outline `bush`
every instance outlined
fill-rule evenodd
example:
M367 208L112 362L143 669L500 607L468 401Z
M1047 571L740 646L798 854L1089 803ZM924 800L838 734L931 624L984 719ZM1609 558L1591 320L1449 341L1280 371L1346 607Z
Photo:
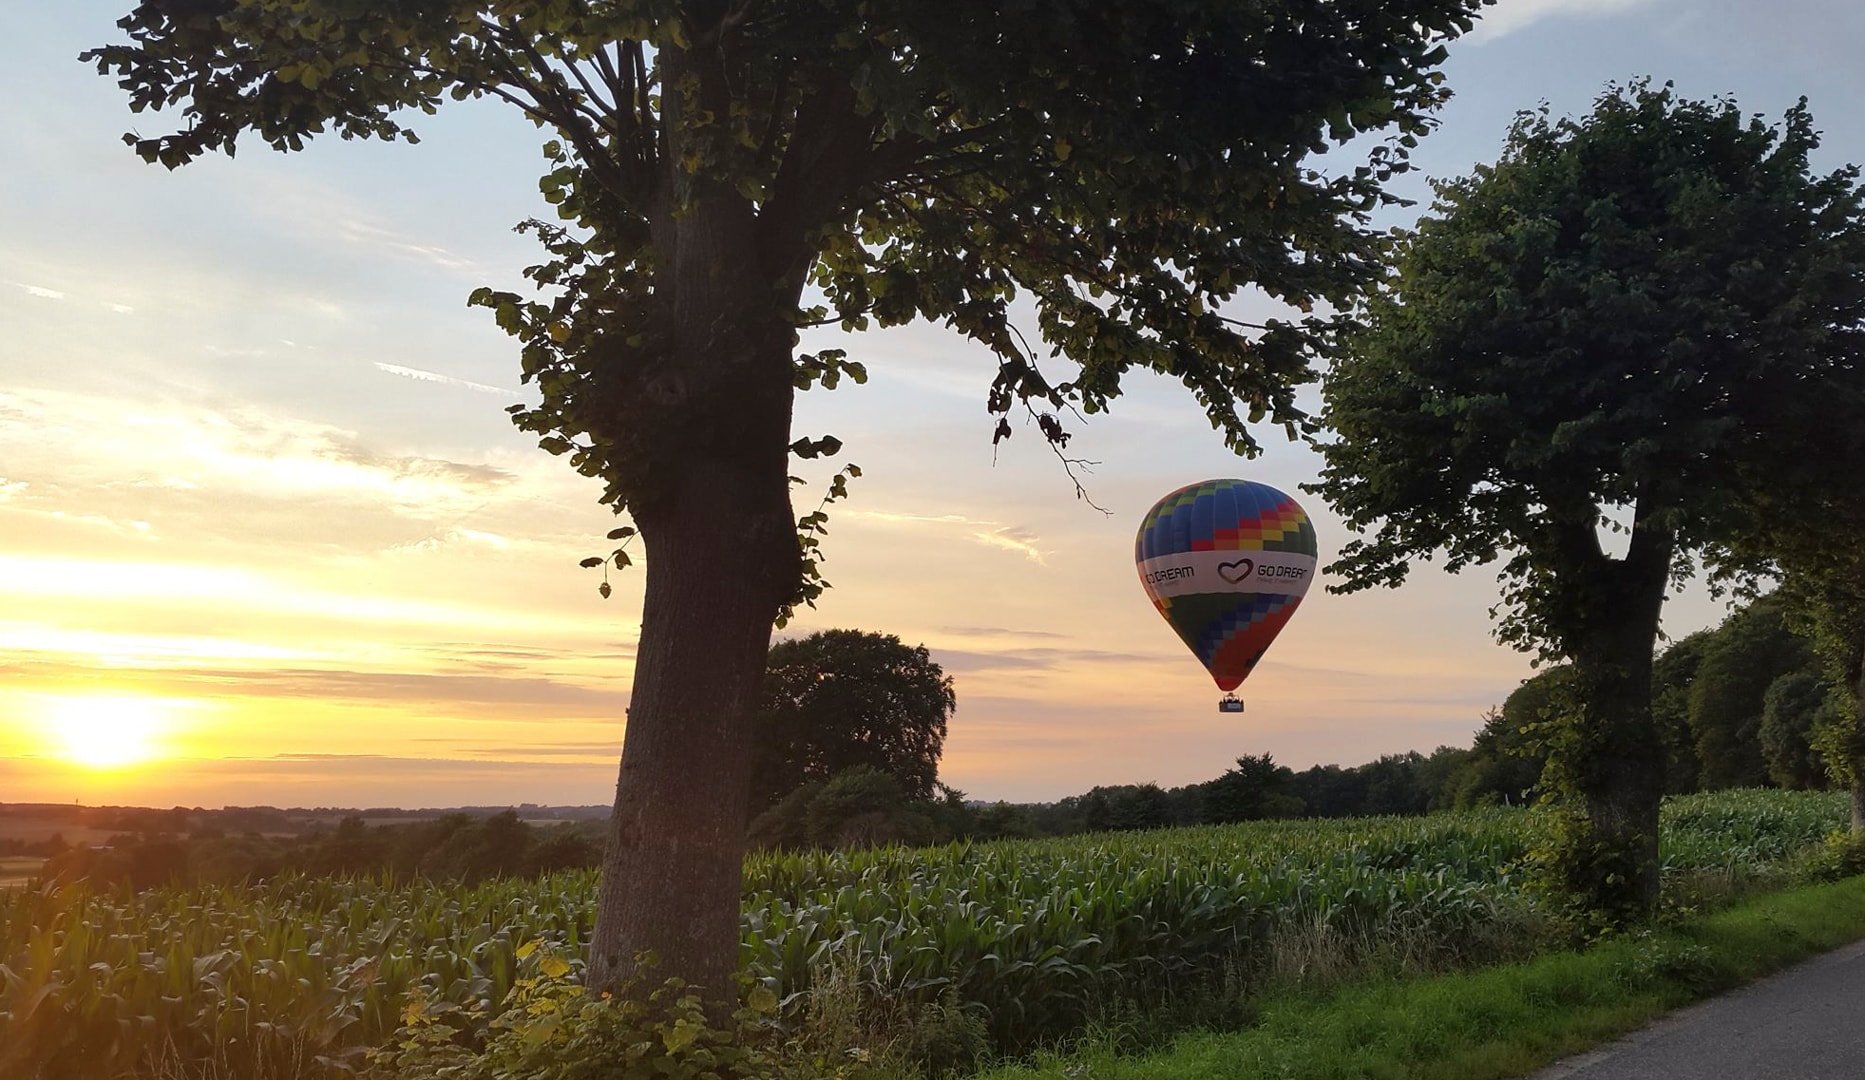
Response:
M865 1052L824 1056L785 1039L774 1020L779 1001L773 990L748 979L728 1026L719 1026L708 1013L708 1003L681 979L669 979L643 999L638 982L599 996L589 993L574 974L579 965L534 942L519 949L525 969L479 1046L470 1035L475 1018L467 1011L419 992L403 1012L403 1024L390 1047L372 1052L364 1075L370 1080L815 1080L883 1080L884 1074L867 1066ZM637 959L640 972L652 971L653 959L650 953Z
M1813 882L1830 882L1865 873L1865 840L1843 831L1830 834L1822 845L1811 854L1804 875Z

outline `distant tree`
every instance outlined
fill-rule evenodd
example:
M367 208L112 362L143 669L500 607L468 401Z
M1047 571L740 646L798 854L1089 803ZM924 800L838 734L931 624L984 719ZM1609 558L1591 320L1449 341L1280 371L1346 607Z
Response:
M1417 750L1405 753L1384 755L1360 767L1365 783L1363 801L1357 813L1365 815L1403 815L1423 813L1429 804L1430 794L1421 781L1420 771L1425 759Z
M190 841L187 857L187 881L195 885L237 885L265 880L281 872L282 863L278 849L275 845L258 836L195 838Z
M1612 923L1649 913L1658 896L1657 811L1665 780L1665 746L1651 714L1652 665L1661 607L1673 576L1743 526L1741 510L1768 483L1758 445L1793 441L1813 415L1830 425L1853 422L1820 398L1822 379L1850 359L1837 345L1865 328L1865 228L1855 169L1817 177L1809 160L1820 141L1803 102L1777 128L1744 116L1734 101L1691 102L1643 82L1603 93L1587 118L1554 120L1545 110L1518 116L1499 161L1439 187L1432 213L1401 239L1391 288L1367 304L1364 329L1336 364L1326 389L1327 419L1340 435L1328 446L1320 491L1354 528L1374 532L1347 545L1333 568L1347 590L1402 583L1413 560L1442 552L1450 570L1502 559L1501 640L1573 663L1579 709L1553 743L1550 778L1565 797L1554 867L1573 896ZM1767 466L1833 478L1820 461L1767 458ZM1629 531L1623 555L1610 553L1600 534L1617 523Z
M1832 550L1819 553L1803 552L1780 559L1786 568L1783 589L1789 608L1812 638L1833 690L1817 716L1809 740L1830 779L1850 791L1853 836L1865 839L1865 493L1854 483L1835 498L1844 501L1844 516L1835 515L1844 525L1831 534ZM1859 465L1845 474L1853 479L1865 473L1865 453L1859 454ZM1795 551L1786 545L1775 550Z
M1420 763L1417 770L1418 782L1424 793L1425 799L1424 811L1435 811L1457 808L1458 779L1473 760L1474 750L1444 745L1437 748Z
M446 853L456 849L455 835L472 829L475 820L470 815L460 812L452 812L433 820L404 826L394 831L387 857L390 872L396 879L405 881L424 876L440 880L446 879L452 871L441 864Z
M931 800L936 793L937 771L949 720L956 704L952 683L924 646L908 647L895 636L849 630L829 630L777 643L770 651L757 730L758 746L752 806L766 808L802 784L863 766L892 775L909 799Z
M864 765L843 770L825 781L804 783L753 821L747 835L752 846L767 849L846 848L891 844L924 845L940 838L933 802L912 799L892 774Z
M833 775L810 802L805 815L813 843L826 847L870 846L892 843L915 845L930 842L933 834L927 815L912 805L913 801L894 775L868 766L856 766Z
M1362 812L1366 794L1366 777L1359 769L1330 764L1313 766L1296 775L1292 793L1303 801L1306 813L1310 816L1328 818L1353 816Z
M1090 831L1083 796L1068 796L1051 803L1031 804L1020 808L1026 810L1038 836L1064 836Z
M508 809L483 820L476 829L475 844L460 879L468 881L523 877L529 872L535 829L521 818L515 809Z
M1764 695L1763 712L1758 734L1769 778L1777 785L1791 790L1824 787L1827 779L1820 756L1812 744L1815 728L1821 724L1832 705L1834 688L1815 671L1801 670L1782 675L1769 686Z
M1807 669L1814 659L1806 641L1789 629L1781 600L1766 596L1731 614L1706 642L1688 691L1688 721L1695 738L1700 787L1707 790L1767 784L1770 770L1761 739L1765 700L1769 688L1782 676Z
M483 288L472 297L523 342L523 372L543 396L516 421L605 487L603 503L631 515L649 554L633 692L588 976L593 986L624 979L637 952L655 950L665 971L722 994L736 965L754 710L773 621L821 591L814 546L825 514L792 509L789 458L839 453L840 441L791 430L795 393L866 375L837 348L798 355L799 329L832 322L854 330L924 319L948 325L993 353L986 402L1002 439L1024 411L1059 454L1068 437L1058 416L1104 411L1136 366L1185 383L1234 449L1254 450L1250 423L1307 424L1294 395L1334 327L1321 317L1245 326L1217 312L1248 285L1306 311L1318 301L1346 305L1375 272L1379 242L1369 218L1441 101L1444 42L1471 28L1481 0L1145 0L1042 3L694 0L678 2L143 0L120 24L131 40L85 54L142 108L180 111L182 131L126 140L148 160L175 167L250 137L286 151L321 133L400 140L407 115L468 97L498 100L546 131L544 193L567 224L532 223L550 255L527 274L549 292L541 301ZM1362 164L1311 168L1309 155L1374 131L1391 133ZM1046 374L1016 325L1023 311L1071 372Z
M1698 791L1701 771L1695 735L1690 725L1690 688L1706 651L1714 637L1714 630L1703 630L1688 635L1671 643L1654 660L1652 678L1652 705L1653 723L1663 748L1665 764L1665 791L1670 794Z
M987 840L1005 838L1028 838L1040 835L1040 830L1030 807L1015 805L1000 801L989 806L980 808L974 817L971 828L971 835L978 839Z
M1086 831L1127 831L1162 828L1172 824L1170 801L1165 791L1155 783L1137 785L1097 786L1079 798Z
M372 829L361 816L349 816L342 819L333 833L321 839L315 850L311 871L320 875L335 876L372 874L385 864L389 843L386 833L379 829Z
M530 872L537 874L549 874L570 870L594 868L600 864L601 848L599 839L590 835L585 829L574 825L557 825L539 836L531 847L528 858Z
M1460 809L1492 804L1525 805L1539 794L1540 777L1544 762L1529 722L1523 719L1524 708L1519 705L1514 711L1504 707L1491 708L1473 740L1472 748L1446 783L1446 792L1452 806ZM1510 698L1517 701L1522 687ZM1545 672L1535 678L1545 678L1552 674Z
M1243 755L1236 759L1236 765L1220 776L1199 786L1203 822L1218 824L1274 818L1301 817L1305 805L1295 793L1295 774L1291 769L1276 764L1270 754L1260 755Z

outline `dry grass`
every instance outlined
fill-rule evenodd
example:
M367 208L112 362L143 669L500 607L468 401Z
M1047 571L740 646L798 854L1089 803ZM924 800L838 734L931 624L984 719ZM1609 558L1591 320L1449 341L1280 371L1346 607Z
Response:
M0 814L0 841L18 841L26 843L38 843L51 839L54 835L62 836L67 843L99 845L107 843L113 836L120 835L120 831L103 830L59 820L18 815Z
M36 876L44 860L35 856L0 856L0 890L22 887Z

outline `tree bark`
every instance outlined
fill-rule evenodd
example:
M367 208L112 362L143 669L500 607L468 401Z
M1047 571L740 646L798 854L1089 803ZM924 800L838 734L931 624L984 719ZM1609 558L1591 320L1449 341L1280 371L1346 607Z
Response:
M745 478L709 463L692 471L670 511L640 519L649 545L642 632L590 958L590 986L608 987L633 975L637 954L651 951L659 962L651 981L675 973L719 1000L730 996L738 958L743 846L752 762L750 722L756 708L776 604L766 575L744 573L755 557L746 544Z
M663 308L668 345L664 358L640 371L632 396L621 405L630 424L658 429L642 495L629 501L645 547L646 587L634 682L589 963L588 986L612 987L636 974L636 956L651 951L659 963L638 989L644 994L672 975L700 988L714 1004L735 1000L744 844L754 746L752 732L775 614L798 587L801 561L788 485L793 330L780 314L796 297L760 271L753 213L744 202L722 197L705 200L666 226L664 250L673 286Z
M1589 751L1577 785L1584 806L1587 850L1577 853L1583 877L1575 883L1589 906L1618 922L1653 910L1659 894L1658 823L1663 784L1664 756L1662 742L1650 710L1650 664L1658 621L1632 615L1619 625L1602 628L1594 648L1576 658L1576 673L1583 697L1581 721Z
M1665 745L1651 709L1652 667L1662 605L1669 578L1673 539L1666 531L1635 526L1631 548L1623 559L1597 558L1568 650L1575 667L1579 714L1562 762L1568 794L1577 797L1579 816L1567 820L1560 869L1573 896L1610 925L1639 921L1655 909L1660 893L1659 814L1665 779Z

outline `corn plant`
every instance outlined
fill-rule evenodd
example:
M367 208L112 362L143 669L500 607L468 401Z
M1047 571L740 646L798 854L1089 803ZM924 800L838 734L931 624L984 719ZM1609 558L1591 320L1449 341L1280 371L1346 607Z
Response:
M1067 1034L1106 1012L1202 993L1220 979L1308 978L1366 969L1433 970L1491 961L1521 947L1536 911L1521 868L1544 823L1538 811L1492 809L1428 817L1272 822L1038 840L752 857L746 864L742 960L795 1022L826 972L855 972L868 1000L892 1010L952 1001L983 1019L1004 1050ZM558 956L579 956L592 926L596 881L590 872L467 887L421 882L400 887L373 880L291 879L250 886L110 895L57 887L0 893L0 1077L21 1080L93 1080L162 1075L331 1080L352 1073L365 1049L389 1042L410 999L448 1015L450 1025L480 1035L518 978L520 949L542 941ZM1662 845L1666 872L1767 876L1846 821L1841 796L1778 792L1728 792L1670 800Z

